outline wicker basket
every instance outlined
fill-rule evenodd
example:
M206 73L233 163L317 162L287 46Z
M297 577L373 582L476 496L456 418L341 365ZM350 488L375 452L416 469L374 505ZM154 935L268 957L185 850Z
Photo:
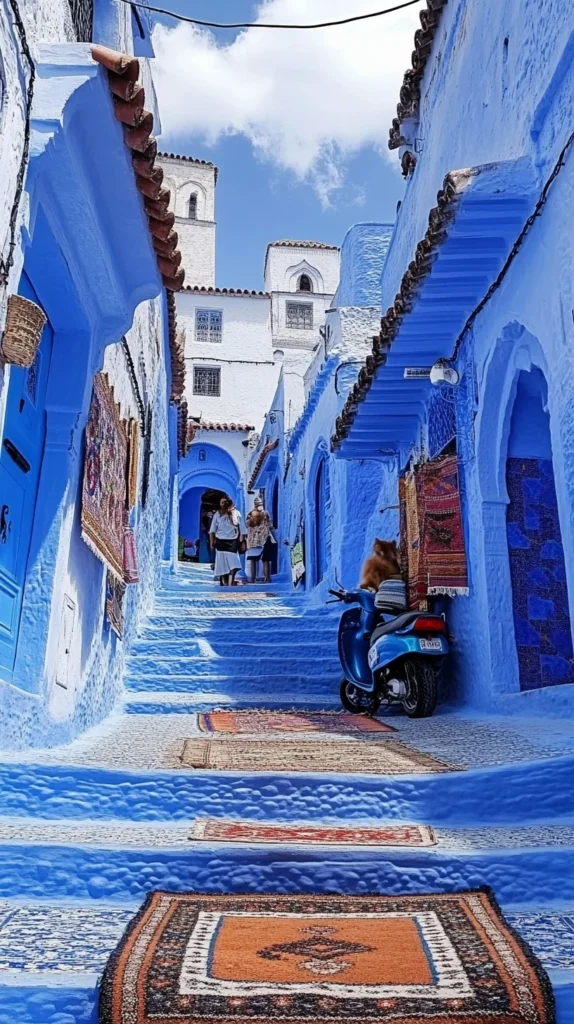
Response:
M33 302L17 294L11 294L8 299L5 328L2 343L2 355L7 362L24 367L30 367L33 361L40 343L43 328L47 319L42 309Z

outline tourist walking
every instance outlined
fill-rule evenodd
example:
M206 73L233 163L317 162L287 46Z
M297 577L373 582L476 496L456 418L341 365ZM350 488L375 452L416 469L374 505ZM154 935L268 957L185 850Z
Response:
M234 506L233 500L227 496L220 499L219 511L215 513L211 521L209 537L211 551L215 550L214 574L222 586L236 585L235 575L241 568L239 553L245 542L246 535L241 514Z
M267 583L271 582L271 563L276 542L270 517L264 507L262 499L258 496L254 503L254 509L246 516L246 524L248 528L246 558L250 568L250 582L255 584L258 563L261 559L263 570L263 582Z

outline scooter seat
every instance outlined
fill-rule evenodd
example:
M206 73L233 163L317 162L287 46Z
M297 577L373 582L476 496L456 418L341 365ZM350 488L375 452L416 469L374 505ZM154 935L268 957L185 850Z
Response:
M377 626L374 630L371 637L371 644L384 635L389 634L406 627L414 621L421 615L420 611L416 612L410 611L401 614L390 620Z

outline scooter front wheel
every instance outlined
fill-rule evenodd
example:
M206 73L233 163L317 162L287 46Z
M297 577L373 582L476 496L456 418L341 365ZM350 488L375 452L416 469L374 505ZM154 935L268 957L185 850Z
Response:
M365 714L374 715L378 711L380 704L380 698L375 694L366 693L360 689L353 683L343 678L340 689L340 698L343 705L346 710L354 714Z
M434 711L437 701L437 673L436 668L429 660L414 658L406 658L403 663L404 679L407 689L407 694L402 702L404 710L408 717L414 718L431 717Z

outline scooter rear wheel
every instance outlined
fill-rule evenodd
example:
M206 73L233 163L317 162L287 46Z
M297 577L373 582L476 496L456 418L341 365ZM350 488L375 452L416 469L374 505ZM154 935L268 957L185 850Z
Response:
M346 679L343 679L340 689L340 699L345 709L351 713L356 714L363 714L374 715L378 711L380 704L380 698L374 694L368 694L361 690L352 683Z
M437 674L435 666L427 660L414 658L406 658L403 663L404 680L407 687L407 696L402 700L403 709L408 717L414 718L431 717L434 711L437 701Z

